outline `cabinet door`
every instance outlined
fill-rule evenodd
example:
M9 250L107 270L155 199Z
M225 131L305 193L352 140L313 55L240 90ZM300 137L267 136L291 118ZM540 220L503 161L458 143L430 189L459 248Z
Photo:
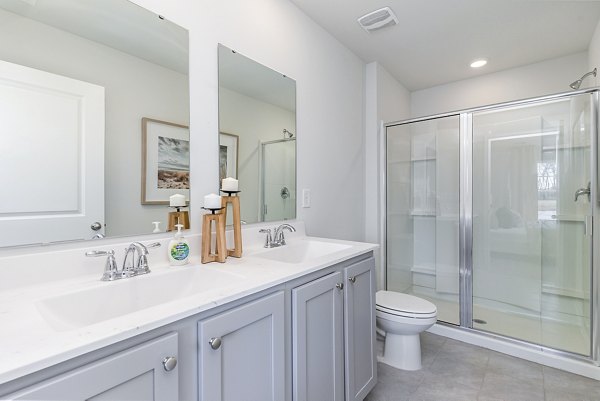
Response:
M172 370L167 371L163 362L166 357L176 357L178 348L177 333L172 333L116 354L28 388L7 398L17 400L88 400L178 400L178 369L176 365Z
M366 260L347 267L344 271L346 287L346 292L344 308L345 355L346 401L363 400L375 385L377 380L377 372L375 344L375 291L374 258Z
M293 397L295 401L323 401L344 399L343 342L343 277L341 273L337 272L303 285L292 290L293 320Z
M284 292L274 294L202 321L198 322L199 334L199 373L200 377L199 388L200 399L204 401L237 401L241 400L252 401L283 400L285 396L284 299Z

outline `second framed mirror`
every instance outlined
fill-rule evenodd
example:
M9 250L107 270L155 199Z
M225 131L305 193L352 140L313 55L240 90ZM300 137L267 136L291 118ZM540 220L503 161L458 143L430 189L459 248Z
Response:
M219 161L220 183L223 178L229 177L238 178L239 184L241 208L241 218L248 223L294 219L296 215L296 84L294 80L224 46L219 44Z

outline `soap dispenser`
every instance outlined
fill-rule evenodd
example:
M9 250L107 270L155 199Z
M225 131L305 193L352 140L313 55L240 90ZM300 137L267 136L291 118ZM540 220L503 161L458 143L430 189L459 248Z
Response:
M187 264L189 261L189 254L190 250L188 241L182 236L181 230L184 226L181 224L176 224L177 232L174 237L169 243L168 250L168 256L171 266L178 266Z

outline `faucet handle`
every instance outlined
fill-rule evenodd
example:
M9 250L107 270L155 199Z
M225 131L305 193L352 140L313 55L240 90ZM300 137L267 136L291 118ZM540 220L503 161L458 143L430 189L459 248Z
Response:
M136 274L146 274L151 272L150 267L149 269L148 259L147 255L149 255L148 248L155 248L161 246L160 242L155 242L147 245L140 244L141 246L141 250L136 268Z
M261 229L260 228L259 233L266 233L266 239L264 247L267 248L271 248L272 246L272 242L271 229Z
M114 255L115 253L113 249L108 251L89 251L85 253L85 256L92 257L107 256L107 258L103 275L101 279L103 281L113 281L119 278L117 263Z
M133 242L131 245L135 246L142 255L146 255L149 253L147 249L152 248L160 247L162 243L158 242L154 242L146 245L140 242Z
M135 256L135 251L133 257L133 275L144 274L150 273L151 271L148 264L148 260L147 256L149 253L148 248L155 248L161 246L160 242L156 242L152 243L146 245L139 242L134 242L129 246L133 248L138 251L138 256L136 261Z

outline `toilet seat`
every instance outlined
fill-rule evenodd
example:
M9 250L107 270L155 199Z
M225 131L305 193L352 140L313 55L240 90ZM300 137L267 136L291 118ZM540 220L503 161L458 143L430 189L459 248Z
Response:
M435 318L437 315L437 309L434 304L426 300L407 294L390 291L378 291L376 294L376 311L378 312L401 317L420 319L426 319Z

